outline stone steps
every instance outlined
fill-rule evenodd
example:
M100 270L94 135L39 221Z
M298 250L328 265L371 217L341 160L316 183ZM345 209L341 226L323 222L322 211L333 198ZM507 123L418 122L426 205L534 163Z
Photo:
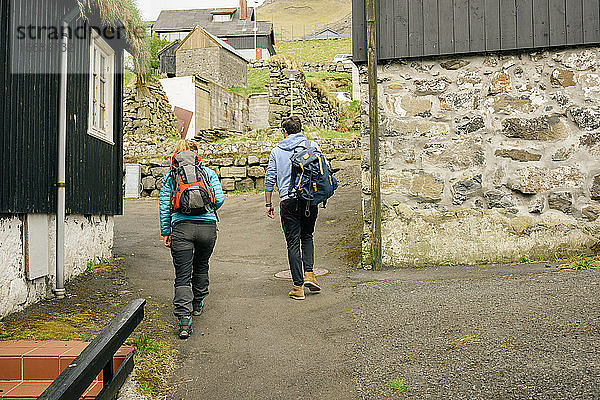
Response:
M36 399L68 366L87 346L90 342L74 341L19 341L9 340L0 342L0 399L4 400L29 399ZM102 371L91 384L81 398L86 399L93 399L102 390ZM115 354L113 361L114 371L118 368L128 354L132 352L133 348L129 346L122 346Z

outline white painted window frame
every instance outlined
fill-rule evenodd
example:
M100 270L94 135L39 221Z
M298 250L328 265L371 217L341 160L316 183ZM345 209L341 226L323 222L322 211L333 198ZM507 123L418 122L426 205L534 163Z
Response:
M90 65L89 98L88 134L114 146L114 112L115 64L115 52L101 36L93 29L90 41ZM102 55L104 58L104 75L100 71ZM102 108L104 106L104 118L103 125L100 117ZM101 84L104 84L104 99L101 99Z
M232 18L232 15L230 14L214 14L213 17L213 22L230 22Z

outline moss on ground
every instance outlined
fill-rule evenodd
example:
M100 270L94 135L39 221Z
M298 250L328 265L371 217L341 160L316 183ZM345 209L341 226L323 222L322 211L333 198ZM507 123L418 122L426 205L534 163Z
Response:
M22 311L5 317L0 324L0 340L77 340L90 341L99 334L109 321L121 311L128 302L143 295L129 287L127 278L117 259L111 259L101 263L93 263L94 267L66 284L67 296L64 300L46 300L33 305ZM153 398L163 398L169 391L168 381L174 370L176 353L173 343L175 336L175 326L166 322L170 313L170 306L148 299L145 308L145 317L126 342L135 348L135 369L139 391Z

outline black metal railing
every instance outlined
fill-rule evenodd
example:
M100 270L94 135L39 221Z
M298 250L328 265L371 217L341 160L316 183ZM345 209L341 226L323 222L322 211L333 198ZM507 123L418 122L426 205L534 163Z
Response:
M137 299L130 302L121 314L115 317L104 329L58 377L42 394L38 399L51 400L68 400L79 399L99 373L103 370L103 388L96 398L104 400L113 399L133 369L134 364L133 353L129 354L116 371L113 371L113 358L115 353L143 319L146 299Z

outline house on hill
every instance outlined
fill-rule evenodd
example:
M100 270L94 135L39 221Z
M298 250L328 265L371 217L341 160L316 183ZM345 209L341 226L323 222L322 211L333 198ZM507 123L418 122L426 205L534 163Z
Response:
M305 36L302 40L319 40L336 39L351 38L351 34L345 34L339 33L334 30L330 28L326 28L309 35Z
M254 9L248 8L246 0L240 0L240 7L234 8L175 10L163 10L159 16L153 27L154 32L161 38L171 41L178 39L183 40L197 26L202 27L213 35L226 42L248 59L268 59L275 54L273 23L256 21L256 38L254 33L255 19Z
M226 88L237 87L247 87L247 68L248 62L238 51L222 40L200 27L196 27L173 51L176 62L176 77L198 75Z
M567 2L563 0L517 1L379 0L375 14L377 60L376 79L368 79L379 94L368 95L367 76L362 75L362 110L374 105L380 123L365 116L362 132L372 139L363 141L363 188L365 232L371 232L381 222L383 264L389 266L470 265L520 262L527 259L544 260L600 252L600 81L600 1ZM364 65L368 58L365 0L353 0L353 62ZM363 258L370 264L371 243L377 243L376 236L365 235ZM380 128L378 137L368 127L369 123ZM376 203L380 185L381 207Z
M106 1L93 1L91 10L76 0L41 2L37 0L0 0L0 26L6 28L0 39L0 85L6 93L0 106L3 128L0 133L0 219L0 318L50 295L55 287L57 295L63 294L62 282L84 271L89 261L112 256L113 216L122 213L122 184L123 70L124 50L135 54L120 21L127 21L127 14L119 15L119 8L110 9ZM65 25L72 34L67 40L58 35ZM45 30L19 29L36 25L43 20ZM118 13L106 21L102 16ZM70 51L62 52L65 43Z

